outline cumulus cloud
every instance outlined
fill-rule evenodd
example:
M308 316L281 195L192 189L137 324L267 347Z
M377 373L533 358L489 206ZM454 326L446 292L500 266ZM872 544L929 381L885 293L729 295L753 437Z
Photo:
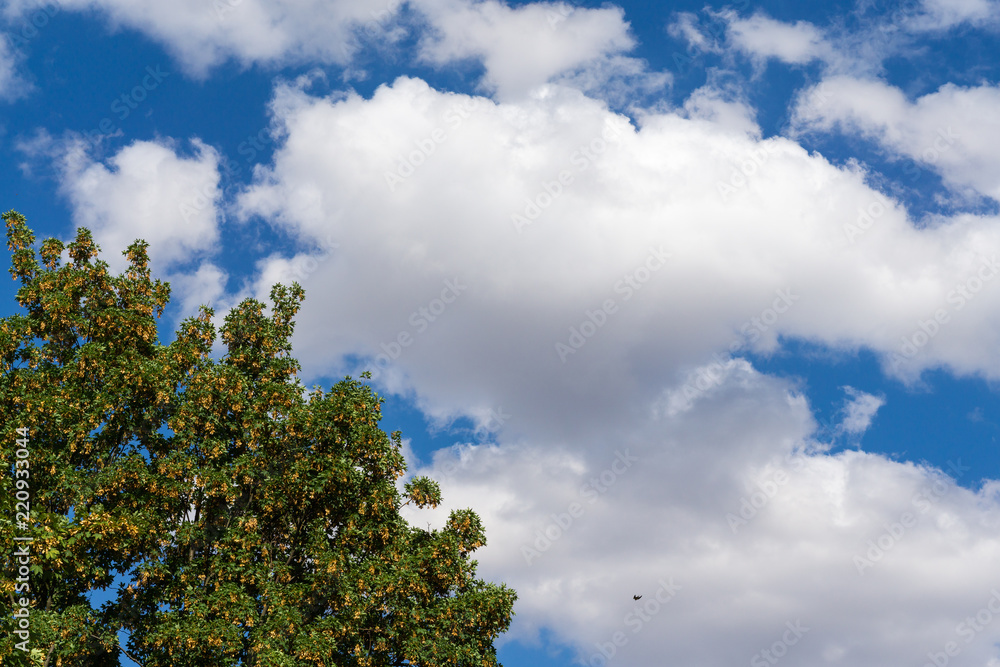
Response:
M618 7L582 8L563 2L534 2L513 7L500 0L344 0L335 2L276 0L214 0L210 3L184 0L167 5L126 0L62 0L60 9L101 14L113 29L124 27L142 32L165 47L191 76L205 77L214 66L230 60L247 65L330 64L345 66L345 78L365 78L354 59L365 46L381 50L399 48L412 36L419 45L419 59L440 66L466 60L481 62L485 72L483 86L506 100L515 98L561 75L585 70L598 79L610 69L622 69L622 56L635 46L622 10ZM759 13L743 19L731 8L714 14L726 24L730 45L758 59L776 58L786 63L805 64L817 59L840 68L867 69L900 47L898 31L911 34L969 23L979 26L995 23L996 3L989 0L926 0L921 8L902 9L874 19L878 24L868 35L831 37L809 22L784 23ZM686 40L692 48L705 52L722 53L721 34L707 35L694 13L678 12L668 28L672 35ZM43 0L11 0L2 11L13 22L44 6ZM666 78L666 73L642 71L650 86ZM624 88L618 84L608 93L620 95Z
M939 172L948 184L960 191L970 190L1000 201L1000 120L995 112L1000 106L1000 87L987 84L974 87L962 87L946 83L936 91L910 101L901 90L880 81L835 75L801 93L794 110L794 123L799 131L839 131L868 136L899 156L906 156Z
M433 32L425 37L421 49L422 56L432 63L441 64L472 58L481 59L486 70L485 85L495 89L501 97L521 96L560 73L632 48L634 44L621 8L582 9L563 3L544 4L535 3L512 8L496 0L473 3L449 1L434 2L429 0L421 6L430 15Z
M496 442L443 449L422 465L404 443L413 472L441 479L446 506L406 514L418 526L428 517L440 525L450 508L472 506L484 519L491 544L478 555L484 576L512 583L521 596L512 636L531 639L544 626L595 666L614 653L625 664L657 663L666 652L682 664L750 664L793 633L785 664L914 664L960 640L963 659L982 665L993 657L1000 624L984 626L969 644L955 627L993 603L1000 485L993 481L969 491L960 462L943 471L856 451L836 453L818 438L810 405L788 382L758 373L741 353L776 351L788 337L842 349L871 348L890 372L908 380L935 366L996 379L1000 368L1000 299L996 217L961 215L917 229L903 205L869 186L860 166L837 167L786 137L763 138L752 108L736 93L706 85L674 110L637 112L635 125L584 91L619 102L637 89L654 93L670 80L624 54L634 45L621 9L579 9L569 5L417 0L423 61L441 66L468 59L481 62L494 99L442 92L405 76L364 98L356 94L311 97L300 84L278 86L271 107L277 143L272 164L260 167L234 206L241 218L266 221L298 243L300 252L261 258L252 285L237 295L225 292L227 275L208 260L219 240L219 156L197 140L185 156L177 143L137 141L102 161L71 140L57 153L61 184L78 224L91 227L111 259L136 236L150 240L154 263L180 288L183 308L267 295L273 282L300 281L308 291L293 345L313 379L371 368L380 389L411 396L436 425L467 415ZM359 24L396 40L408 29L396 3L181 2L166 8L122 0L64 0L66 8L101 10L111 23L143 31L168 46L193 74L222 63L350 62ZM798 105L800 129L861 131L900 153L933 163L952 183L994 193L997 173L989 155L995 88L945 89L912 103L886 85L842 77L827 80L835 94L821 104L811 90ZM819 27L756 16L730 20L728 37L745 53L797 65L837 57ZM868 429L885 399L848 387L841 430L855 435ZM948 150L937 150L936 124L956 113L983 137L948 134ZM672 29L699 49L717 48L684 13Z
M50 160L55 164L60 192L68 199L76 226L90 229L111 269L120 272L128 266L122 252L138 238L147 241L152 272L172 282L186 314L194 312L200 304L210 304L225 294L226 273L209 261L218 248L222 198L217 152L196 138L191 141L192 155L181 155L179 145L172 141L135 141L105 160L94 158L96 146L73 134L58 140L43 132L20 144L19 148L33 160Z
M116 258L136 237L149 241L151 262L160 269L168 269L171 264L189 260L194 254L212 249L219 238L217 206L222 195L219 186L218 157L214 149L197 140L193 140L194 156L179 157L174 147L166 143L136 140L103 163L90 157L82 141L71 141L65 147L60 166L62 173L61 188L71 203L75 222L92 230L97 241L112 258L108 262L120 270L124 265L124 258Z
M274 104L288 139L273 164L241 198L243 215L258 214L311 243L332 236L351 251L317 269L318 283L339 285L350 275L384 286L377 304L355 291L331 289L325 311L358 323L352 334L303 345L325 366L347 353L377 354L401 333L416 333L409 317L435 298L449 278L470 287L422 336L449 350L447 358L424 358L429 342L401 351L412 380L445 389L453 365L455 382L464 382L465 363L495 357L496 321L523 323L509 333L521 355L497 371L514 387L533 377L540 393L624 366L653 375L675 372L682 360L699 359L728 346L740 330L752 348L769 349L780 335L797 336L838 346L868 346L882 353L890 370L902 375L936 365L993 376L996 366L995 223L990 217L963 216L929 229L916 229L900 205L866 185L862 170L835 167L785 138L760 139L746 108L705 91L693 95L686 110L642 116L639 128L572 90L553 85L529 101L506 104L435 91L419 80L403 79L377 90L373 98L315 99L293 88L281 88ZM609 298L618 306L584 348L560 355L557 350ZM659 246L674 256L654 273L641 268ZM307 306L305 314L324 332L334 324ZM790 290L792 305L773 310L780 290ZM634 291L624 280L637 272L649 280Z
M513 585L520 595L510 638L530 641L541 626L572 647L584 664L602 665L611 656L625 664L654 664L667 650L681 665L768 664L761 652L786 638L795 641L778 649L787 665L848 664L864 667L921 660L954 640L969 663L984 664L993 655L1000 628L995 622L977 631L960 623L989 605L996 587L988 566L1000 553L997 529L998 487L992 483L977 493L959 487L953 478L968 474L959 463L943 472L852 450L831 456L809 436L815 426L807 404L788 386L745 365L731 368L711 392L704 392L680 413L636 422L616 440L598 437L531 444L467 445L437 452L434 461L413 471L440 479L445 504L436 510L408 512L413 524L441 525L451 508L476 507L486 523L489 545L477 555L484 573ZM790 624L801 636L786 634Z
M354 94L321 99L290 85L278 88L271 110L285 140L237 203L242 216L266 219L306 245L333 238L339 245L301 281L308 292L293 343L306 368L331 376L370 368L383 390L408 394L439 424L463 415L504 414L491 444L468 444L441 451L413 472L440 478L447 505L437 514L413 513L412 522L443 521L449 508L472 506L484 519L491 544L479 556L484 575L511 583L521 596L512 636L529 640L543 626L591 662L619 631L629 640L616 654L630 664L650 663L667 650L690 664L744 664L782 638L789 622L809 629L787 664L843 663L866 667L921 659L955 639L955 625L990 602L989 564L998 554L995 484L975 492L956 485L964 469L938 471L856 451L828 454L806 400L782 380L761 375L740 355L743 350L774 350L788 336L842 348L872 347L901 377L935 365L996 377L999 292L988 276L997 221L967 216L918 230L899 203L870 188L861 169L836 167L785 138L762 139L749 108L719 91L701 90L678 111L640 113L637 126L571 88L550 84L524 100L502 102L436 91L417 79L401 78L365 99ZM843 428L857 434L869 425L882 400L854 389L845 408ZM291 275L296 258L272 257L262 263L255 293L263 296L277 277ZM984 663L999 630L991 627L962 654ZM883 619L901 613L908 632L889 632ZM634 609L633 593L652 606Z

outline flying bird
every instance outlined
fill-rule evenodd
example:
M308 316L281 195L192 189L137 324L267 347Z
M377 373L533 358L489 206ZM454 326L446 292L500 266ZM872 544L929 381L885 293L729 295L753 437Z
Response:
M641 599L642 596L640 595L633 595L633 600L637 600Z

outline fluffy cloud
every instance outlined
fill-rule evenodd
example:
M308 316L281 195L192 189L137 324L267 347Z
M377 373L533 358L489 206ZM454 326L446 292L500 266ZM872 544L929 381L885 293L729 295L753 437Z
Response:
M906 156L938 171L950 185L959 190L971 189L978 193L1000 201L1000 119L996 112L1000 105L1000 87L988 85L965 88L948 84L911 102L902 91L883 82L838 76L824 80L820 85L801 92L795 111L795 121L800 131L830 131L838 129L846 133L860 133L873 139L899 156Z
M736 47L756 57L763 58L776 58L784 62L794 64L805 64L815 59L831 59L834 50L817 27L807 21L799 21L794 24L786 23L758 14L747 19L731 18L728 29L730 40Z
M331 64L347 66L348 76L365 76L354 69L356 53L366 47L384 51L405 43L407 37L417 37L420 59L438 66L467 60L480 61L486 73L481 84L504 99L514 99L562 74L584 71L591 79L606 76L609 70L623 70L622 55L635 46L622 10L618 7L582 8L563 2L536 2L513 7L500 0L341 0L337 2L241 0L183 0L167 5L126 0L62 0L60 9L101 14L113 28L125 27L138 30L165 46L191 75L204 76L216 65L231 59L244 65ZM836 67L866 70L903 46L899 35L941 29L964 23L985 25L996 21L996 3L985 0L926 0L921 7L909 6L872 19L877 24L868 35L831 37L809 22L781 23L760 13L744 19L731 9L715 14L727 24L730 45L757 58L773 58L799 65L819 58ZM719 44L704 33L695 14L679 12L669 29L702 51L722 52ZM41 0L12 0L4 5L3 14L14 23L45 6ZM647 87L661 85L667 74L645 71L645 64L637 60L623 69L629 75L638 66ZM618 84L609 93L620 95L625 88Z
M231 58L245 65L311 61L338 63L347 63L354 52L353 29L359 26L374 34L384 35L392 26L401 3L391 0L341 0L335 3L310 0L267 2L263 0L182 0L169 4L144 2L133 0L64 0L59 4L64 11L95 11L104 16L112 26L139 30L164 45L190 73L202 76L212 67ZM26 12L43 3L24 0L10 3L5 11L9 15Z
M901 376L940 363L965 373L996 374L998 293L990 275L996 220L964 217L927 229L915 229L902 206L866 186L863 171L835 167L786 138L761 139L748 108L715 91L701 90L676 112L643 114L637 127L571 88L549 85L525 101L501 103L433 90L419 80L402 78L366 99L352 95L317 99L292 86L278 89L272 110L286 140L238 203L243 216L261 216L309 246L337 242L335 253L317 253L307 272L302 257L266 259L255 292L264 297L272 282L299 274L308 294L293 343L305 367L333 376L372 367L376 383L391 392L413 393L420 408L440 423L461 415L505 414L495 445L468 445L438 452L431 464L413 470L440 478L448 507L411 519L442 521L448 508L471 506L483 515L491 542L480 558L486 576L509 581L521 594L513 636L529 639L544 626L596 665L617 631L628 641L614 650L627 662L651 662L668 650L685 663L714 665L745 663L782 640L789 624L810 629L788 651L788 665L827 662L865 666L921 660L956 640L969 660L984 662L1000 629L989 625L967 646L954 627L992 599L988 563L997 557L995 486L972 493L936 471L856 451L832 455L811 436L816 426L806 401L782 381L761 375L733 352L774 349L785 335L841 347L871 346ZM857 391L845 409L843 428L858 433L870 423L880 400ZM888 632L884 620L895 613L912 632Z
M194 313L199 305L213 303L225 297L226 274L207 259L218 249L221 194L217 152L196 139L192 140L192 154L184 157L174 141L135 141L104 161L93 158L94 146L75 134L58 140L41 131L33 140L20 142L19 149L33 160L51 160L55 164L61 192L70 203L75 224L90 229L102 251L102 257L115 272L124 271L128 262L121 253L138 238L147 241L151 271L173 283L175 297L180 299L183 314Z
M683 665L769 664L762 650L771 650L788 665L847 664L863 667L924 661L953 641L969 664L986 664L1000 635L1000 598L988 564L1000 554L997 514L1000 488L994 483L974 494L941 472L856 451L830 455L808 437L815 426L806 403L783 383L740 364L670 418L639 420L615 439L591 437L535 444L465 445L438 452L432 464L413 471L440 479L446 505L434 511L413 510L407 516L413 523L441 525L450 509L472 506L482 513L490 543L477 557L486 575L509 582L520 594L511 637L530 641L542 625L575 650L585 664L602 665L611 654L623 664L652 664L667 652ZM946 474L961 478L968 473L958 461ZM987 609L980 621L965 621Z
M244 214L258 213L310 244L331 237L350 251L320 267L311 279L320 284L345 285L348 278L375 286L379 300L354 290L333 288L323 297L327 304L304 313L318 332L335 327L326 312L354 325L315 345L304 337L298 345L327 367L345 354L379 354L403 333L415 338L397 353L412 380L449 405L460 395L481 396L498 381L514 394L528 378L539 393L632 373L661 378L734 343L766 349L785 334L842 346L868 346L883 353L891 370L903 376L940 363L963 373L994 374L997 367L995 253L998 232L992 219L966 215L925 230L913 227L901 206L866 185L864 172L837 168L784 138L759 139L747 109L702 90L678 113L646 114L638 130L597 103L565 88L551 87L531 100L510 105L434 91L418 80L404 79L378 90L372 98L314 99L290 87L280 90L274 105L288 138L274 164L241 199ZM495 345L519 351L497 367L498 377L469 393L452 389L467 380L466 365L496 358ZM433 320L418 313L443 291L447 279L469 286ZM585 322L606 319L580 349L573 347ZM520 391L526 413L535 412L535 397ZM651 253L661 247L673 256L661 266ZM603 398L591 406L596 421L607 408Z
M169 5L123 0L63 0L61 8L73 11L98 11L114 26L125 26L143 32L166 47L190 74L205 76L211 68L231 58L245 65L303 63L350 65L357 51L366 44L382 49L400 41L410 33L419 36L419 59L438 66L465 60L480 60L485 70L484 86L504 97L518 96L562 73L594 70L592 77L606 76L609 68L633 76L636 62L627 67L614 58L634 45L620 7L585 9L562 3L534 3L513 8L500 1L442 0L341 0L337 2L241 0L182 0ZM15 18L41 5L38 1L25 0L8 4L4 13ZM665 75L649 74L652 83L659 83Z
M870 187L861 167L837 167L788 138L762 138L751 108L737 95L706 86L675 110L639 112L635 125L580 90L620 101L637 88L653 92L670 81L623 54L633 45L621 10L438 0L415 0L413 25L395 2L298 3L231 0L154 7L123 0L65 0L66 8L102 10L112 23L144 31L167 45L196 74L230 57L244 63L348 63L359 23L391 42L423 21L418 48L426 63L479 60L495 100L437 91L417 79L401 78L365 99L352 94L313 98L299 85L278 87L271 109L279 139L272 164L259 168L234 207L244 219L265 220L299 244L293 255L272 254L259 260L250 294L265 300L272 283L299 280L308 292L293 345L313 379L371 368L381 389L411 396L436 423L471 415L481 433L495 431L495 443L442 450L412 472L440 478L447 506L407 515L419 526L427 517L441 524L449 508L471 506L483 516L491 544L479 554L483 575L510 582L520 593L513 636L529 639L545 626L590 664L602 665L612 652L624 664L656 663L666 654L687 665L768 664L765 649L788 664L922 664L955 642L965 660L981 665L993 657L1000 624L962 619L995 616L999 484L989 481L974 492L960 463L941 471L818 443L810 405L788 382L759 374L740 352L777 350L788 336L836 348L872 348L890 371L907 380L936 365L996 380L1000 367L1000 299L996 217L962 215L918 229L902 205ZM78 224L90 226L111 259L136 236L151 241L154 264L179 287L183 310L204 302L232 304L224 271L204 260L219 242L219 156L198 141L186 156L175 143L139 141L102 162L72 141L59 154L61 184ZM862 131L898 153L932 164L957 186L995 193L997 172L991 158L995 88L945 89L912 103L889 86L840 76L804 96L798 106L800 129ZM728 38L746 54L795 64L834 59L829 40L812 24L730 16ZM849 387L840 430L857 435L867 429L884 400ZM685 13L673 30L704 50L716 49ZM938 150L939 124L955 117L963 123Z
M151 262L160 270L167 269L174 263L189 260L192 254L212 249L218 240L218 213L216 207L221 197L219 186L218 157L213 149L195 140L193 157L180 157L172 146L158 142L136 141L122 149L104 164L90 157L82 141L72 141L66 145L61 161L62 180L61 188L72 204L76 225L88 227L109 257L109 263L119 271L126 261L118 254L139 237L149 242Z
M435 31L423 41L421 53L430 62L441 64L473 58L481 60L486 70L485 85L496 89L501 98L519 97L558 74L633 48L633 43L621 9L614 7L592 10L575 8L565 3L551 4L536 3L513 8L495 0L472 4L460 1L433 2L429 0L421 5L429 14Z

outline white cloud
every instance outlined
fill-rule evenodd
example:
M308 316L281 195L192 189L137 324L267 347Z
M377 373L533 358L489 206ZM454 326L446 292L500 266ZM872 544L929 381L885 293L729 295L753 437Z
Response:
M61 184L78 224L92 228L111 262L136 236L150 240L154 263L179 287L183 310L266 294L273 282L299 280L309 294L296 327L295 352L314 376L358 371L343 360L350 355L381 358L376 381L391 392L412 392L433 421L471 414L485 432L497 413L506 414L495 445L459 446L410 471L440 477L447 505L437 511L408 513L417 526L430 516L440 525L449 508L471 506L483 516L491 545L478 554L484 575L513 584L520 596L513 636L530 637L544 625L594 665L619 631L628 641L614 650L623 664L656 664L667 653L680 664L744 665L794 627L809 628L782 664L915 664L957 639L956 626L988 605L996 586L998 482L969 492L936 471L856 451L830 455L826 444L810 440L816 425L807 402L786 382L762 375L733 352L776 349L782 336L843 348L871 347L903 378L938 365L995 379L1000 370L1000 296L993 253L1000 238L996 218L965 215L917 230L902 206L867 186L861 168L837 168L787 138L762 139L751 108L736 95L707 86L693 93L678 111L640 113L638 128L579 91L596 91L617 103L638 86L652 92L670 81L622 54L633 46L621 10L421 0L413 5L430 23L421 53L435 65L479 59L499 102L437 91L404 77L365 100L355 94L316 99L297 86L279 86L272 107L281 143L237 204L243 217L260 216L301 243L303 252L262 258L252 287L227 295L225 272L207 260L219 242L219 156L198 141L187 158L170 142L135 142L103 162L72 142L60 154ZM125 0L63 0L67 7L100 9L115 24L142 30L167 45L196 74L228 58L248 63L349 62L352 26L384 9L388 20L375 26L398 39L397 4L235 1L156 6ZM889 87L842 78L828 81L841 95L823 104L806 95L799 108L802 127L866 132L903 155L923 156L943 119L961 117L968 127L931 161L953 183L995 193L993 88L943 90L912 103ZM818 27L757 17L732 21L730 37L745 53L795 64L837 58ZM885 400L849 387L841 430L863 433ZM981 665L994 657L1000 622L961 645L962 659ZM705 51L713 48L684 14L674 29ZM663 581L680 587L657 605Z
M628 107L640 96L658 95L671 85L673 78L670 73L649 71L645 61L624 56L613 56L588 63L575 71L556 77L556 82L582 91L593 97L605 100L608 104L618 107Z
M1000 200L1000 93L1000 87L988 85L966 88L947 83L934 92L909 101L899 89L880 81L864 80L838 75L825 80L817 86L802 92L795 107L794 120L800 131L830 131L837 129L847 133L859 133L874 139L898 155L909 157L939 172L952 187L961 190L972 188L979 194Z
M347 63L356 48L353 32L355 26L383 36L392 28L401 3L391 0L341 0L332 3L319 0L281 0L269 2L264 0L181 0L169 3L151 3L133 0L61 0L60 5L64 11L95 11L105 16L111 26L128 28L141 31L166 47L189 73L203 77L209 69L231 58L245 65L296 62ZM17 2L8 8L8 13L27 12L42 2Z
M601 78L610 69L634 76L634 64L624 67L618 56L635 45L620 7L585 9L565 3L533 3L513 8L497 0L341 0L332 3L319 0L211 0L181 0L169 4L141 2L134 0L62 0L61 8L73 11L98 11L113 26L139 30L165 46L189 73L201 77L217 65L231 58L244 65L335 64L349 66L349 77L364 78L365 73L353 70L352 60L363 42L382 50L413 33L419 37L419 59L438 66L465 60L481 60L486 71L482 85L503 97L522 96L560 74L594 70L591 77ZM24 1L10 4L5 10L9 16L23 15L41 3ZM652 83L664 79L664 74L645 74Z
M496 89L501 98L520 97L561 73L630 49L634 44L621 8L583 9L563 3L535 3L513 8L495 0L473 3L449 0L427 1L420 6L430 16L433 33L425 37L421 49L424 58L435 64L443 64L470 58L481 59L486 69L485 85Z
M705 86L693 91L684 102L681 113L692 120L707 121L717 129L737 135L759 137L760 132L755 119L755 110L743 100L739 91L721 90L709 86Z
M670 373L681 360L703 358L730 343L734 332L769 309L777 290L791 289L798 300L786 314L748 330L759 347L773 344L778 334L799 336L836 345L866 345L891 356L900 374L942 363L965 373L996 373L996 305L1000 299L989 267L999 233L991 218L965 216L921 231L912 226L901 207L865 185L863 172L836 168L784 138L759 140L746 108L704 91L689 100L688 118L670 113L646 115L639 133L599 104L565 88L551 87L539 97L519 104L502 104L434 91L418 80L402 79L366 100L353 96L336 101L311 98L289 87L281 90L274 105L289 136L274 165L241 200L245 212L257 212L310 242L332 236L350 251L316 271L318 282L338 284L349 275L385 286L386 301L374 305L355 292L330 291L331 311L359 323L356 337L323 341L322 364L351 352L379 353L379 345L410 329L408 316L440 291L443 280L458 277L480 296L450 306L448 327L430 327L426 337L447 345L452 359L426 359L407 350L408 370L441 387L448 386L443 370L462 356L485 358L495 335L480 318L490 321L500 313L531 326L510 332L526 356L512 363L527 377L538 376L540 392L554 374L582 381L591 362L609 370L620 362ZM606 299L615 298L623 311L564 366L554 346ZM644 262L650 245L668 248L676 257L628 304L614 285ZM920 325L941 316L929 341ZM686 322L684 330L674 332L673 320ZM377 267L394 266L388 276Z
M200 306L205 305L217 310L226 309L234 305L235 300L226 293L226 284L228 276L225 271L209 261L203 261L194 272L178 272L170 275L169 279L172 289L172 294L180 296L180 301L182 317L197 313ZM221 326L224 313L217 311L216 326Z
M806 401L780 380L763 376L728 351L775 349L781 335L841 348L871 347L897 366L900 376L940 364L994 378L1000 365L1000 282L977 275L1000 238L995 219L966 216L917 230L900 205L867 187L862 170L836 167L786 138L761 139L749 108L714 90L701 90L678 112L642 113L637 127L571 88L549 84L527 99L501 103L433 90L422 81L402 78L365 99L353 94L324 100L284 85L271 107L285 140L237 204L243 216L259 215L308 245L332 238L340 245L301 281L308 292L293 340L297 355L316 375L357 374L345 356L377 357L376 382L393 393L415 392L417 405L437 421L502 407L508 417L495 438L500 443L441 452L427 471L440 476L447 504L441 514L414 514L414 523L469 505L483 515L491 545L480 558L485 575L511 583L521 594L514 634L526 637L542 625L579 647L585 659L619 630L630 639L619 655L626 664L647 664L668 651L682 664L745 664L798 620L810 629L787 664L815 664L834 659L861 667L915 661L954 638L955 625L990 599L989 563L997 558L995 491L966 491L930 470L859 452L829 455L809 438L816 426ZM659 580L672 578L682 589L635 634L628 622L634 592L655 597ZM586 510L529 565L524 552L552 524L566 523L573 501ZM274 256L262 263L254 294L265 296L273 280L292 271L289 260ZM984 662L1000 632L999 623L962 651L970 661ZM857 430L875 413L872 401L857 394L844 423ZM916 493L935 493L926 511L913 504ZM913 513L899 538L881 535ZM971 290L973 277L979 287L958 305L956 287ZM902 613L895 632L888 632L885 619ZM868 539L888 545L868 557Z
M692 50L716 53L721 52L721 48L718 44L716 39L712 39L710 35L706 35L699 24L698 16L691 12L678 12L675 19L667 27L668 33L673 37L684 40Z
M108 257L109 265L120 270L127 263L119 254L138 237L148 241L151 264L159 270L169 269L173 263L190 261L192 254L214 249L219 237L217 206L221 198L218 169L218 156L214 149L195 139L192 143L196 153L190 157L180 157L172 144L138 140L122 149L104 163L91 159L82 140L67 142L61 161L61 189L71 203L76 224L90 229Z
M730 8L715 13L706 8L706 12L726 25L727 46L750 56L759 73L770 58L787 64L804 65L818 61L829 74L850 74L861 77L884 76L886 60L893 57L910 59L921 53L915 42L929 32L938 32L964 25L968 28L995 30L1000 23L1000 4L994 0L924 0L924 2L890 3L858 3L860 26L847 29L843 24L833 23L823 26L800 20L793 23L773 19L759 10L746 19ZM695 14L682 13L670 27L671 34L686 39L691 46L702 51L721 53L721 36L717 34L711 40Z
M869 25L863 31L850 33L832 26L822 27L807 21L786 22L772 18L759 10L745 18L732 8L714 11L706 7L703 18L696 14L682 11L668 27L669 34L686 41L692 50L723 55L729 67L733 67L733 55L742 54L749 57L758 75L762 74L769 60L774 59L786 64L807 65L818 60L826 70L839 72L867 72L879 67L883 58L896 47L890 47L884 38L871 38L881 28L877 25Z
M783 659L788 665L845 664L861 667L914 662L956 640L969 664L983 664L994 655L1000 624L994 620L969 644L955 627L990 603L996 584L988 564L1000 555L1000 540L996 539L998 496L992 486L973 494L939 472L856 451L830 456L820 450L802 451L814 426L807 405L781 382L744 367L735 370L687 411L660 421L638 420L615 440L583 436L568 442L471 446L438 452L432 464L414 471L440 480L445 504L436 510L412 510L406 516L416 525L441 525L451 508L473 507L482 515L490 544L477 554L482 574L510 584L520 593L510 639L532 640L540 626L575 648L586 664L602 665L601 650L623 664L655 664L667 651L677 663L715 666L753 663L753 657L782 638L789 622L805 632ZM969 474L957 465L952 474Z
M760 14L756 14L748 19L730 18L728 30L730 40L738 48L751 55L762 58L776 58L786 63L797 64L805 64L816 59L826 60L833 56L833 49L816 26L806 21L799 21L794 24L782 22Z
M217 151L196 139L191 140L193 155L179 156L177 143L169 141L134 141L103 162L92 157L95 147L74 134L58 140L41 131L32 139L21 142L18 148L33 160L43 159L55 162L61 192L69 201L76 226L89 228L101 250L101 257L117 273L129 265L122 252L137 239L146 240L151 273L172 282L174 298L182 303L182 316L192 314L200 304L212 305L225 300L226 273L207 259L218 249L221 196Z
M885 403L885 398L867 393L845 385L844 389L850 398L843 410L844 416L840 426L842 431L852 434L860 434L868 429L876 413Z
M991 24L996 25L1000 10L1000 3L989 0L924 0L922 7L923 13L913 18L912 27L918 30L939 30L951 28L966 23L981 26Z
M420 58L438 66L466 60L481 61L486 73L482 85L505 99L515 99L562 74L585 71L596 79L622 67L622 55L635 46L622 10L614 5L596 9L577 7L564 2L536 2L513 7L499 0L341 0L333 3L316 0L213 0L209 3L192 0L180 0L169 5L128 0L62 0L59 9L102 14L113 29L124 27L144 33L170 51L189 74L205 77L211 68L231 59L243 65L333 64L346 66L345 79L364 79L368 73L357 69L353 58L363 46L382 51L394 49L412 35L418 39ZM891 13L866 34L829 36L810 22L784 23L759 13L743 20L731 9L715 14L727 22L731 45L757 58L776 58L787 63L804 64L818 58L835 67L867 71L900 46L898 30L908 34L970 22L977 26L996 21L996 3L985 0L926 0L921 10ZM668 30L701 51L720 52L721 46L701 29L695 14L679 11ZM9 20L16 21L45 6L42 0L11 0L2 9ZM641 72L649 86L664 79L667 73ZM620 96L625 89L618 85L607 93ZM0 82L3 74L5 59L0 56Z

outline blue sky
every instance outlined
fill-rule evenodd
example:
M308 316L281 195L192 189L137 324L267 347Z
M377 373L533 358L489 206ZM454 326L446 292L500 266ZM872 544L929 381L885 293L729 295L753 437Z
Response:
M133 238L149 240L154 272L174 287L161 335L206 303L221 316L244 297L265 299L273 283L298 280L308 293L293 340L307 386L373 369L373 384L387 399L383 428L403 430L411 472L440 479L445 506L406 515L415 525L440 525L452 508L472 507L484 518L489 544L479 551L480 575L512 585L520 596L499 656L506 665L656 665L666 655L683 665L1000 665L999 480L1000 247L1000 4L987 0L925 0L812 3L515 3L433 0L139 2L131 0L14 1L2 4L7 39L0 49L0 200L26 215L39 236L73 237L76 226L89 226L115 269ZM14 282L5 281L3 315L13 313Z

